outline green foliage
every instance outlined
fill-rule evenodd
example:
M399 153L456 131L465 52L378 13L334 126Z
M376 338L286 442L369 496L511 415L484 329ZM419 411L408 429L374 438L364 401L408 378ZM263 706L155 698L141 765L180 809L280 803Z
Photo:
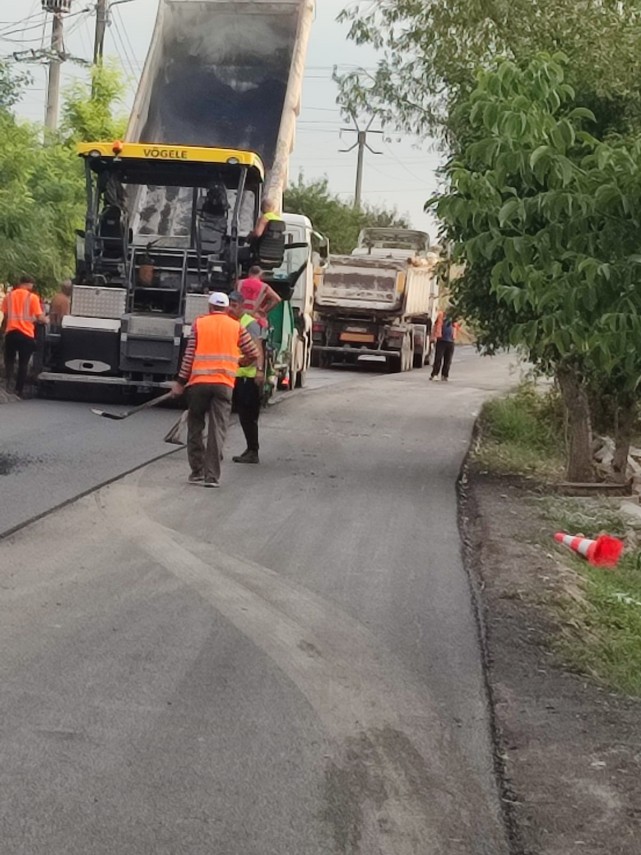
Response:
M584 375L616 379L622 390L636 390L641 368L637 343L641 336L641 256L638 252L641 191L641 141L600 142L584 129L594 119L588 110L574 106L575 93L565 79L566 59L541 55L522 68L504 60L493 70L478 73L476 88L456 112L465 113L469 128L460 151L446 167L449 189L434 205L455 245L454 256L466 259L466 274L452 285L459 310L473 321L482 343L490 348L508 344L521 346L535 365L549 369L570 363Z
M475 452L475 460L480 466L493 472L535 476L547 479L557 477L562 470L565 442L564 438L562 405L558 394L553 389L544 393L532 383L523 383L515 392L503 398L488 401L483 408L481 418L481 440Z
M288 188L284 197L284 208L287 212L305 215L312 221L314 228L329 238L331 250L335 253L349 253L356 246L359 232L362 228L369 226L409 228L409 224L406 218L399 216L396 210L382 207L366 206L360 211L330 192L327 179L318 179L307 183L300 174L297 181Z
M563 52L569 57L569 81L574 87L580 102L590 106L597 115L600 134L611 128L622 131L639 125L641 118L641 6L637 0L520 0L479 2L475 0L395 0L349 4L339 18L350 23L350 37L357 43L376 47L380 56L375 72L358 71L339 77L342 105L353 114L377 112L383 120L415 133L458 135L459 129L452 110L473 88L477 68L491 68L498 56L521 62L542 51Z
M91 71L91 84L80 81L75 82L65 91L65 100L62 110L61 131L66 142L75 143L86 141L107 141L120 139L124 136L127 122L126 117L114 115L114 109L122 103L126 81L119 67L106 62L103 66L94 66Z
M0 110L5 111L10 110L19 100L26 86L30 84L32 79L30 74L24 72L20 73L16 73L7 63L0 61Z
M73 274L75 245L75 230L83 225L85 208L85 192L82 165L74 150L76 141L97 138L115 139L122 135L124 122L113 117L112 106L119 101L123 88L122 76L112 68L108 67L94 72L95 94L93 98L88 84L75 84L67 94L63 108L63 127L60 134L49 136L43 145L39 127L18 121L6 110L0 110L0 235L0 282L15 282L21 274L27 272L35 277L41 291L50 292L58 286L60 281ZM0 70L0 102L2 97L4 79Z

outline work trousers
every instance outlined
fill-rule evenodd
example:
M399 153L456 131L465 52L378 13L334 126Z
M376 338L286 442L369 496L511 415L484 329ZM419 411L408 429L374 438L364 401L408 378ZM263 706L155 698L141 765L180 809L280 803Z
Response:
M436 343L434 361L431 376L436 378L440 372L443 379L448 379L454 351L455 345L454 341L449 341L442 339L438 339Z
M7 389L13 378L16 356L18 360L18 369L15 388L16 394L22 397L28 371L29 363L36 347L36 341L18 330L13 330L5 334L4 345L4 359Z
M245 437L247 449L255 452L259 452L259 444L258 423L260 411L261 397L260 388L253 378L238 377L236 381L233 396L233 406L238 415L241 427Z
M232 387L222 384L199 383L189 387L187 391L188 409L188 433L187 446L189 463L193 474L204 474L205 480L220 479L222 453L231 411ZM209 416L209 422L206 449L203 439L203 433L207 416Z

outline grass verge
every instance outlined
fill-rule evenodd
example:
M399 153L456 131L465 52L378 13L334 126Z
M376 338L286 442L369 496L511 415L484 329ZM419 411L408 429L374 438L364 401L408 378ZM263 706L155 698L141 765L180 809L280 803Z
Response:
M543 516L561 530L593 537L605 532L622 538L627 546L618 566L612 570L595 568L568 552L560 554L570 572L571 586L564 589L553 604L562 628L554 646L565 662L574 669L590 676L601 684L632 696L641 697L641 548L641 521L632 520L620 511L614 500L564 499L554 497L540 500Z
M524 383L514 392L506 397L489 401L484 406L480 417L481 441L474 453L474 460L480 468L499 474L511 474L539 478L543 480L559 480L563 474L565 445L562 407L558 394L552 390L543 392L532 383Z
M641 696L641 521L622 513L619 499L577 499L547 496L532 500L545 533L538 546L550 551L550 532L561 531L593 537L606 532L624 540L626 548L618 567L613 570L594 568L568 551L559 550L559 559L568 572L560 571L552 604L560 631L552 645L567 666L591 677L599 683L629 695ZM563 478L565 441L562 403L554 390L545 391L531 383L525 383L509 396L486 403L480 418L480 440L473 458L478 468L500 475L520 475L548 483Z

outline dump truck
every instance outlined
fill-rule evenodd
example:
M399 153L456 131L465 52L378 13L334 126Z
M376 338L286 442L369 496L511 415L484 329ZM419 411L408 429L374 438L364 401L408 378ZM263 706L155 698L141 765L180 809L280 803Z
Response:
M168 385L176 370L194 319L206 311L210 290L230 291L254 262L266 270L266 281L283 297L272 353L300 355L296 314L290 302L297 286L314 288L305 272L312 254L311 243L295 244L285 222L272 222L260 242L249 239L266 196L280 209L299 107L305 58L315 4L309 0L162 0L124 141L87 142L78 148L85 165L87 200L85 227L78 232L76 275L70 313L59 330L50 332L40 386L45 393L57 384L104 384L140 393ZM295 379L305 370L303 364L279 367L275 375ZM289 260L297 253L298 267Z
M398 372L425 365L430 359L430 331L438 309L438 254L430 250L429 236L424 232L406 229L380 228L367 228L360 233L357 246L351 255L331 255L329 264L316 288L313 327L313 363L324 368L336 364L357 364L364 360L385 362L389 371Z

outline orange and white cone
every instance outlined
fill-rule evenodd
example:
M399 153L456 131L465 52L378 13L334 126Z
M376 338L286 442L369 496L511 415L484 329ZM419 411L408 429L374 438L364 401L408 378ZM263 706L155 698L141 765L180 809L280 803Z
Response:
M560 532L556 532L554 538L557 542L567 547L583 557L592 565L600 567L615 567L619 560L624 547L623 542L617 538L607 535L601 535L596 540L578 536L574 536Z

